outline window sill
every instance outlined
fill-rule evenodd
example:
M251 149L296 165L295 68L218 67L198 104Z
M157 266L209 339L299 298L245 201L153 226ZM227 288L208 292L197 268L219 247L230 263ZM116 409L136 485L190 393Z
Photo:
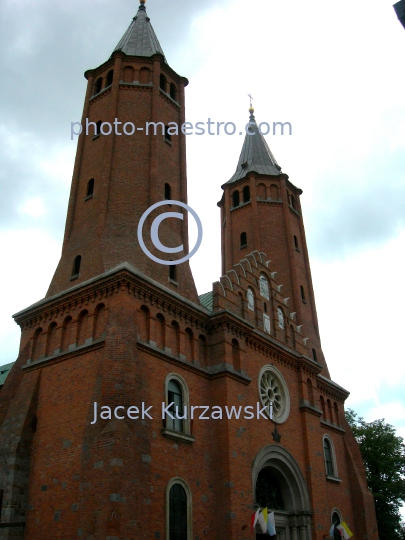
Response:
M84 201L87 201L93 198L93 194L89 195L87 195L84 199Z
M70 278L70 281L73 281L79 278L79 274L74 274L76 275L72 275Z
M302 303L307 304L307 301L306 300L302 298Z
M164 139L167 144L172 147L173 145L171 141L168 139L166 138Z
M247 244L244 244L240 246L240 250L241 249L247 248Z
M342 482L342 480L338 477L327 475L326 476L326 480L331 482L338 483Z
M299 248L295 248L295 250L299 253L300 253L300 249Z
M184 433L174 431L164 428L161 431L162 435L167 438L173 440L177 442L189 444L195 442L195 437L188 435Z
M179 287L179 283L176 281L170 278L168 278L168 280L169 282L177 287Z
M100 134L96 134L98 135L94 135L92 139L93 141L99 138L100 136Z

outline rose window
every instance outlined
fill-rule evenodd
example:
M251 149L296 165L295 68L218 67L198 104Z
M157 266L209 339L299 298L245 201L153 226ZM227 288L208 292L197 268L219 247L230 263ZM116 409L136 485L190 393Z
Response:
M289 410L290 406L288 389L284 379L278 369L271 365L262 367L259 377L259 392L261 403L267 410L267 414L270 415L269 403L272 403L273 420L278 423L284 422L287 418L289 414Z

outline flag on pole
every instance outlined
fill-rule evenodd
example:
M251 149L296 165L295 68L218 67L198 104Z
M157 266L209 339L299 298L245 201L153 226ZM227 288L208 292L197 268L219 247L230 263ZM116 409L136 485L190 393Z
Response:
M270 536L275 536L276 534L275 521L275 517L274 512L270 512L272 513L268 514L268 528L267 530Z
M259 514L258 519L261 529L263 533L266 533L268 528L267 519L267 508L264 508Z
M343 521L342 523L337 526L337 528L339 531L343 539L347 540L353 536L353 534L350 530L347 524Z
M334 532L336 523L333 523L331 528L329 532L329 536L332 540L334 536Z
M255 527L258 520L259 512L260 514L260 508L252 515L250 525L251 523L251 530L253 531Z

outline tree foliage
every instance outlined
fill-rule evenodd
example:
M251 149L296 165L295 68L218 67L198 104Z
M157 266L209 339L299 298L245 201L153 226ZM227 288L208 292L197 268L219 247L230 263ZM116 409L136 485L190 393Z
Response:
M346 418L358 443L365 464L368 486L375 499L378 530L380 540L404 540L405 525L401 521L400 508L405 499L405 447L402 437L396 435L396 430L392 425L385 423L385 419L379 419L369 423L349 408L346 412Z

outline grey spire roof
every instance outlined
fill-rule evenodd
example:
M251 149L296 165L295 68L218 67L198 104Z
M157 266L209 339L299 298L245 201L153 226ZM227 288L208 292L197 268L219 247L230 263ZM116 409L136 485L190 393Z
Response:
M260 174L271 175L275 176L281 174L281 168L278 164L262 134L260 132L253 114L253 109L251 109L250 120L254 125L249 126L249 131L255 135L246 134L244 144L240 156L236 171L227 183L231 183L246 177L249 172L256 172Z
M139 7L138 12L123 37L115 48L113 52L120 50L127 55L134 56L139 56L150 57L157 53L164 54L153 28L147 15L145 5L142 3Z

